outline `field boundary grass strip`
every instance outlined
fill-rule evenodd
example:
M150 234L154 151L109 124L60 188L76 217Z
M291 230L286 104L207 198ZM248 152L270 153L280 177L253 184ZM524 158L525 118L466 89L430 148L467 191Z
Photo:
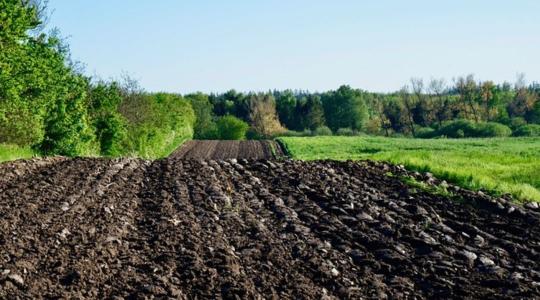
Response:
M283 157L286 158L292 158L292 156L289 148L288 148L287 144L283 142L280 138L278 138L274 140L276 145L278 145L281 149L282 154L283 152Z

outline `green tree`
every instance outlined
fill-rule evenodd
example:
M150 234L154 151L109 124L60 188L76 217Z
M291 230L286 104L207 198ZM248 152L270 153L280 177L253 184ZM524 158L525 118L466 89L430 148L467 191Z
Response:
M88 102L90 119L100 146L100 154L108 156L117 156L123 153L122 145L127 137L127 124L125 118L117 111L123 99L121 89L117 82L105 83L107 82L98 82L95 86L91 86L89 91Z
M531 110L527 113L526 117L528 122L538 124L540 124L540 101L537 95L537 99L536 102Z
M443 122L452 118L450 95L449 97L446 85L445 79L432 79L429 84L428 89L432 99L434 117L438 126L442 126L442 122Z
M297 100L295 96L292 91L288 90L277 94L275 98L276 100L276 108L278 115L279 119L286 127L290 129L299 130L296 118L295 110L297 106Z
M384 101L383 109L382 110L387 122L386 126L387 126L395 132L402 133L400 132L405 132L408 127L408 123L404 106L400 98L396 96L394 96Z
M241 140L245 139L246 135L249 125L245 122L240 119L230 115L222 117L218 119L217 124L218 135L220 139L225 140Z
M413 95L410 94L407 86L405 86L399 91L400 100L402 103L402 111L407 122L406 123L409 131L412 135L414 138L416 135L415 131L414 108L417 105L414 101Z
M98 151L95 143L95 136L89 123L86 106L85 107L86 87L83 79L79 77L75 77L70 79L80 82L66 82L71 91L66 95L58 95L63 97L56 98L52 106L48 111L45 118L45 133L43 141L39 146L39 150L45 154L57 154L71 156L95 154Z
M307 129L314 130L320 127L325 126L325 120L324 111L321 99L318 95L309 95L305 101L304 107L302 110L303 121L302 124L303 129Z
M184 141L193 137L193 128L195 121L195 114L190 102L179 95L164 93L149 94L141 91L136 90L134 91L126 91L121 104L119 110L122 115L127 121L127 136L124 153L147 158L159 158L167 156L179 146Z
M32 145L48 154L81 155L96 151L94 138L89 123L85 98L88 84L88 80L79 74L70 62L68 49L56 35L49 36L35 32L40 26L40 13L44 9L35 1L0 1L0 129L0 142L14 143L25 146Z
M459 95L461 103L463 104L464 108L469 108L464 110L467 118L471 118L468 116L471 115L476 123L480 121L479 109L478 104L479 95L479 90L473 75L469 75L466 77L459 77L456 82L456 89Z
M194 94L186 95L186 99L190 100L192 106L194 110L196 116L196 120L194 130L194 139L215 139L217 134L217 130L216 125L214 121L213 110L213 106L210 102L208 96L202 93L196 93Z
M362 97L362 93L347 86L342 86L337 90L323 94L322 101L324 109L324 114L326 118L326 122L331 129L335 131L340 128L350 128L358 130L363 129L364 125L368 118L368 112L366 104Z
M0 46L4 52L9 50L7 48L15 46L20 41L28 38L27 32L38 27L42 23L39 19L39 13L40 7L34 3L33 4L28 1L22 1L4 0L0 2L0 29Z
M236 116L245 121L249 121L249 97L243 94L238 92L233 89L228 91L221 95L214 95L209 98L214 107L214 112L216 116L222 116L230 114Z

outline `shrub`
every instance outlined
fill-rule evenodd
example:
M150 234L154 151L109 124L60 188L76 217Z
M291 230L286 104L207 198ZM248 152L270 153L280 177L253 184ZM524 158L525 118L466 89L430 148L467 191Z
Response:
M350 128L340 128L336 131L336 135L341 136L353 136L357 135L357 132Z
M420 127L416 129L416 137L421 138L427 139L436 137L437 135L437 133L433 128L429 127Z
M513 135L519 137L540 137L540 125L536 124L530 124L528 125L524 125L520 127L515 131Z
M284 137L301 137L312 136L313 134L311 130L307 129L303 130L305 131L300 131L288 130L284 132L279 134L279 136Z
M475 136L476 128L474 122L467 120L458 120L446 122L438 129L435 136L444 136L452 138L456 138L471 137Z
M443 136L453 138L485 137L483 138L492 137L507 137L511 135L512 131L508 126L494 122L483 122L477 123L467 120L454 120L443 124L438 130L431 132L427 129L422 129L422 135L416 134L420 137L429 137L431 138L439 136Z
M145 158L159 158L167 156L186 140L193 137L193 128L195 121L195 114L189 102L180 96L166 93L150 94L136 92L124 96L124 99L120 107L120 112L127 121L127 137L124 148L124 154L132 155Z
M218 119L217 123L217 127L218 137L223 140L241 140L246 138L246 134L249 127L247 123L231 115L227 115Z
M307 137L308 136L313 136L314 134L314 132L312 130L308 129L304 129L304 130L300 132L301 136Z
M514 129L514 130L524 125L528 125L527 124L526 120L522 117L514 117L516 118L512 118L510 122L510 127Z
M186 95L186 99L190 100L192 106L196 116L196 121L194 127L194 139L216 139L218 134L217 131L217 126L213 119L214 119L213 112L213 106L210 102L208 96L204 94L200 93Z
M499 123L492 122L489 122L485 123L480 123L476 124L475 133L474 132L474 137L507 137L511 135L512 131L509 127Z
M540 101L536 101L536 102L532 109L527 113L525 117L528 122L531 123L540 124Z
M92 123L95 128L97 140L99 141L100 153L106 156L120 156L123 151L123 144L127 137L127 130L125 121L121 115L112 113L97 119Z
M44 129L43 118L39 115L33 112L24 105L8 105L11 103L2 103L2 107L0 107L0 143L9 143L24 147L31 146L42 141L44 134Z
M87 113L86 96L88 81L70 62L69 49L55 33L48 35L43 32L40 10L46 8L41 1L0 1L0 10L0 142L5 142L25 147L30 145L46 154L75 155L95 154L97 149Z
M217 126L216 122L212 122L205 124L207 125L203 128L199 127L199 131L194 137L195 139L208 140L212 140L219 139L218 127Z
M108 156L118 156L122 154L123 149L122 145L127 137L127 124L125 118L118 112L118 108L122 100L122 93L119 85L115 82L108 83L104 82L100 82L94 86L91 86L88 96L88 107L91 123L94 129L97 140L99 144L100 154Z
M330 128L326 126L320 126L313 131L313 135L318 136L332 136L333 133L332 132Z
M85 93L80 86L73 84L69 84L72 94L65 98L61 97L55 100L45 119L45 133L43 141L39 146L41 153L49 155L56 154L70 156L79 156L94 155L98 154L99 146L96 142L94 133L89 121L86 104Z

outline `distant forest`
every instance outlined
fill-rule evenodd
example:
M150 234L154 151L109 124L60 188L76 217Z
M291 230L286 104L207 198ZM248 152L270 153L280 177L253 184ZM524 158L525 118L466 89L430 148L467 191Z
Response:
M266 138L278 135L327 135L331 134L348 135L365 134L391 136L404 136L428 138L440 136L451 137L482 137L539 134L540 114L540 84L525 85L524 75L519 75L515 84L506 83L496 84L491 81L476 81L473 75L455 78L452 85L447 85L443 79L435 79L425 82L421 79L411 79L410 84L393 93L374 93L341 85L337 90L320 93L312 93L305 91L273 91L266 93L240 93L232 90L222 94L192 94L186 96L192 103L198 117L195 133L200 138L212 138L214 130L212 120L230 114L252 125L248 136L256 138ZM262 114L266 117L257 116Z

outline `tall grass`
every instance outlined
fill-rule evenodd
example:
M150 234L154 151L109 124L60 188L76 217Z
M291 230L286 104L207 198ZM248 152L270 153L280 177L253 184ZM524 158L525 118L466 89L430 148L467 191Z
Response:
M285 137L280 139L294 158L306 160L327 159L346 160L350 159L355 160L369 159L387 161L398 164L402 164L410 170L430 172L440 178L467 188L475 190L483 189L496 194L510 193L518 200L531 200L540 201L540 138L506 138L484 139L439 139L429 140L398 138L370 137Z
M9 161L19 159L25 159L30 158L34 156L34 152L29 148L22 148L18 146L4 144L0 144L0 162Z

